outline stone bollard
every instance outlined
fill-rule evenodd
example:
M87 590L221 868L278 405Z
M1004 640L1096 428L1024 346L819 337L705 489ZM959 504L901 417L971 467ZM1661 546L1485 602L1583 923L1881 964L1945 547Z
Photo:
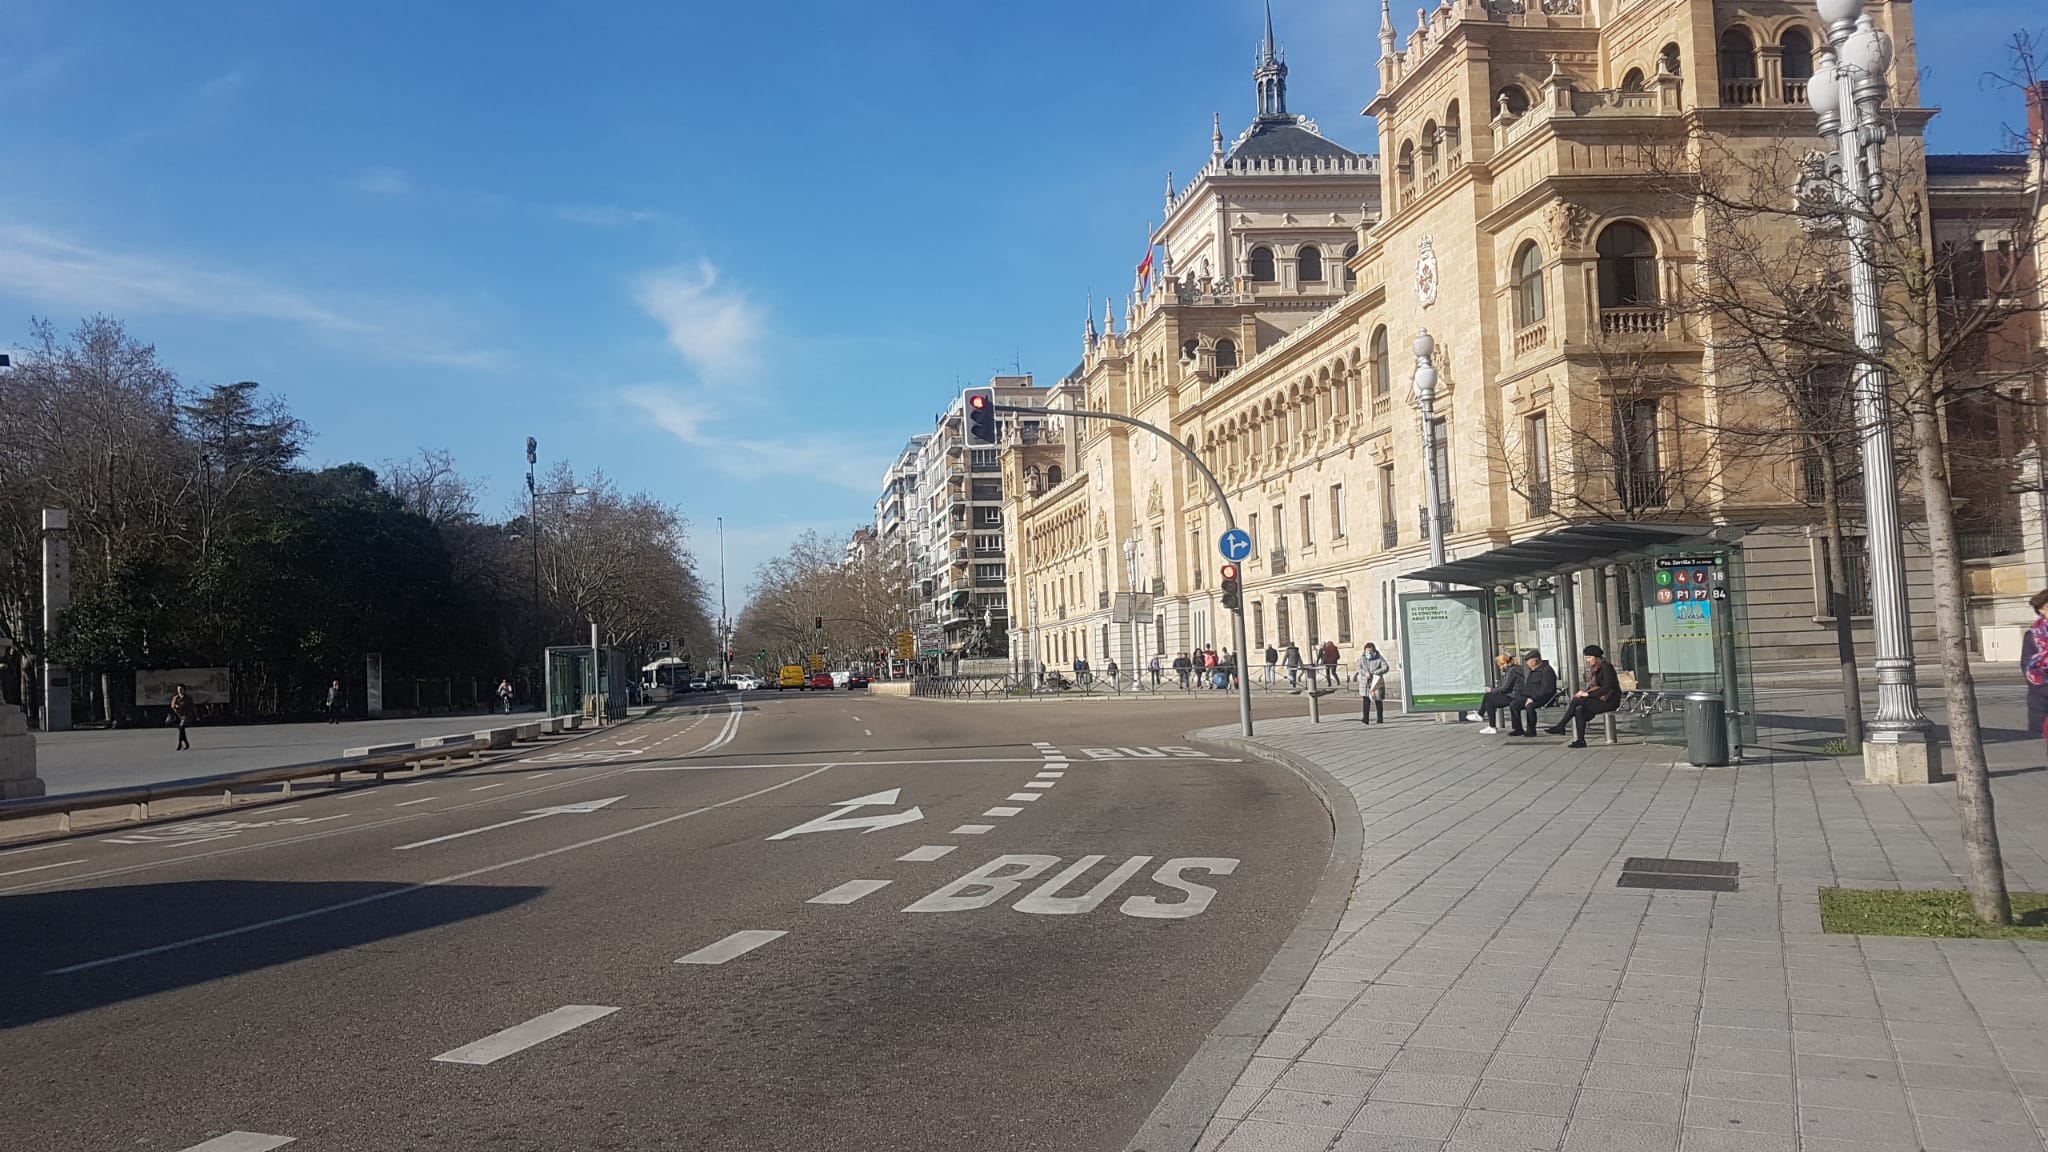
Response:
M25 713L0 701L0 799L39 797L45 795L46 790L37 773L36 739L27 729Z

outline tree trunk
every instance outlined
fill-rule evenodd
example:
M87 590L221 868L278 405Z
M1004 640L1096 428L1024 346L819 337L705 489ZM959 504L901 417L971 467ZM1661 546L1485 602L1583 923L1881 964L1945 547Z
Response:
M1976 916L1986 923L2007 924L2012 918L1966 641L1966 595L1957 545L1954 515L1935 400L1922 382L1920 394L1910 402L1910 419L1929 535L1935 613L1962 834L1969 868L1968 880Z
M1859 675L1853 636L1853 624L1842 533L1840 492L1836 465L1823 446L1820 459L1824 481L1825 537L1828 548L1829 609L1834 621L1842 685L1842 707L1845 742L1853 749L1860 749L1863 739L1863 722Z

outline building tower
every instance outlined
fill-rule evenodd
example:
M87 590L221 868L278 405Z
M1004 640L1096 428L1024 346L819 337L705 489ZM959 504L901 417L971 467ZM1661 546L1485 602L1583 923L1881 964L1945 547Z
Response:
M1263 120L1289 120L1285 99L1287 67L1277 50L1269 2L1266 6L1265 33L1255 74L1258 103L1258 117Z

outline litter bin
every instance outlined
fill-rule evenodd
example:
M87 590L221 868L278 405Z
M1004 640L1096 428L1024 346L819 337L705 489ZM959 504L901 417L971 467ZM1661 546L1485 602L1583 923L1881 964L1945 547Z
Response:
M1726 724L1725 700L1720 693L1703 692L1688 693L1684 698L1684 721L1687 756L1691 765L1703 767L1727 766L1730 758Z

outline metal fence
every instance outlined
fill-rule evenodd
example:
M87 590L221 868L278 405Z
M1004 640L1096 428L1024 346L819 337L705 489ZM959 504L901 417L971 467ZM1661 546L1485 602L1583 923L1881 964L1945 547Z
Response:
M912 684L912 696L932 698L967 699L1102 697L1145 697L1223 695L1235 690L1234 682L1221 691L1214 686L1213 674L1192 669L1185 685L1177 672L1162 669L1156 682L1149 670L1119 670L1115 677L1099 671L1077 672L1066 669L1048 669L1044 674L1016 673L917 677ZM1291 681L1285 668L1276 668L1269 680L1264 664L1252 668L1249 681L1255 694L1287 695L1316 688L1355 686L1355 674L1339 665L1335 685L1321 666L1301 668Z

